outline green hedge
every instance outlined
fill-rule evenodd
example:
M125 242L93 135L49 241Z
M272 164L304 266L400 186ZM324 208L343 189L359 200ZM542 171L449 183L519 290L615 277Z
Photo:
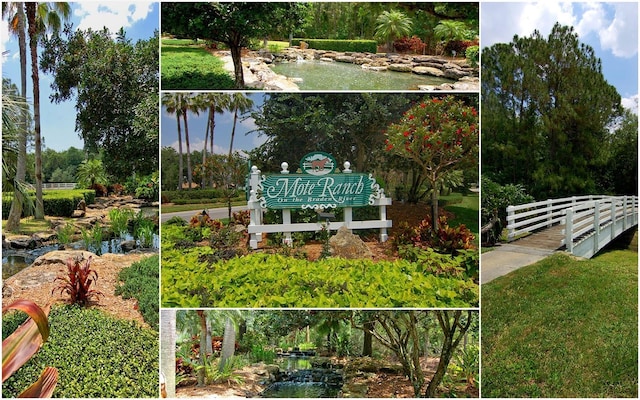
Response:
M403 260L393 261L351 260L336 258L314 261L261 253L257 253L211 264L208 260L213 251L210 247L176 248L172 242L184 237L184 229L176 226L162 226L162 307L278 307L351 307L355 308L406 307L478 307L479 286L471 280L437 276L430 273L424 264Z
M179 204L186 204L200 202L211 202L212 199L224 199L224 191L219 189L196 189L194 190L162 191L161 195L162 195L163 202L169 202ZM239 191L238 197L245 197L244 191Z
M322 39L292 39L292 45L299 46L301 41L306 42L310 48L318 50L327 50L343 52L362 52L377 53L377 42L373 40L344 40Z
M145 321L154 329L158 329L159 318L158 314L159 306L158 295L159 275L159 255L154 255L138 262L134 263L129 267L122 269L117 278L122 282L116 287L115 294L120 295L125 299L132 298L137 298L139 309Z
M43 203L45 215L59 217L71 217L79 202L84 199L87 205L95 203L95 191L88 189L75 189L73 190L47 190L43 191ZM13 201L13 193L3 193L2 198L2 219L7 219L9 215L12 201ZM23 208L22 217L31 216L31 209ZM35 205L35 192L30 192L27 193Z

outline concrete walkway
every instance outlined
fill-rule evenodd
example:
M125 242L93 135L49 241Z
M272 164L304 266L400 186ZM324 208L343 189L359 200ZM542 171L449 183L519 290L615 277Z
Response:
M498 277L505 275L517 269L537 262L545 258L554 252L554 250L549 250L532 248L510 244L503 244L495 247L492 251L481 254L481 259L480 284L487 283Z

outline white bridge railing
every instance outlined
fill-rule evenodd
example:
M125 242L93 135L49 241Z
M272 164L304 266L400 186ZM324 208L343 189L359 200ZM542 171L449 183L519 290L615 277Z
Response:
M637 224L638 214L638 199L634 196L615 197L599 195L589 195L547 200L520 205L507 207L507 219L508 241L511 241L523 235L559 224L566 225L563 233L565 237L558 246L566 245L567 251L582 257L590 257L621 233ZM604 231L608 226L610 231Z
M562 244L566 246L566 250L577 256L590 258L619 235L634 226L638 225L638 198L634 196L624 196L620 197L608 197L600 200L582 203L566 209L566 222Z

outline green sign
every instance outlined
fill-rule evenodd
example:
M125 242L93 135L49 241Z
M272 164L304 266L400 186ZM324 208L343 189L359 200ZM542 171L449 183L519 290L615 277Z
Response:
M288 208L310 208L314 209L344 207L359 207L372 204L376 198L380 198L382 191L371 175L352 173L315 175L303 174L283 174L263 176L260 183L261 195L260 201L263 208L283 209Z

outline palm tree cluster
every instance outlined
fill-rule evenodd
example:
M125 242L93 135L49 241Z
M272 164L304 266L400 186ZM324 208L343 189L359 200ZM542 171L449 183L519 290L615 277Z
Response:
M2 2L2 17L8 19L10 32L18 37L21 71L21 97L26 100L27 52L26 38L28 34L31 63L33 111L35 147L36 208L35 213L35 219L44 219L44 206L42 198L42 148L40 118L40 101L38 55L38 44L42 36L51 31L57 31L61 29L63 19L67 20L71 13L70 5L65 2ZM15 180L16 188L25 181L26 167L26 146L28 130L28 111L23 111L23 115L18 135L18 156ZM16 230L19 226L24 196L16 189L8 223L6 230Z
M178 140L179 166L178 189L182 189L184 184L183 173L184 169L183 160L182 132L184 127L184 141L186 146L187 170L187 186L190 190L193 186L193 174L188 123L188 113L198 115L202 112L207 112L207 121L202 158L202 165L206 164L208 150L210 155L214 153L214 142L215 114L222 114L226 111L232 112L234 117L228 157L231 161L236 126L239 115L248 111L253 107L253 100L242 93L205 93L197 94L189 92L163 93L162 103L168 113L176 116ZM204 176L202 184L204 187Z

